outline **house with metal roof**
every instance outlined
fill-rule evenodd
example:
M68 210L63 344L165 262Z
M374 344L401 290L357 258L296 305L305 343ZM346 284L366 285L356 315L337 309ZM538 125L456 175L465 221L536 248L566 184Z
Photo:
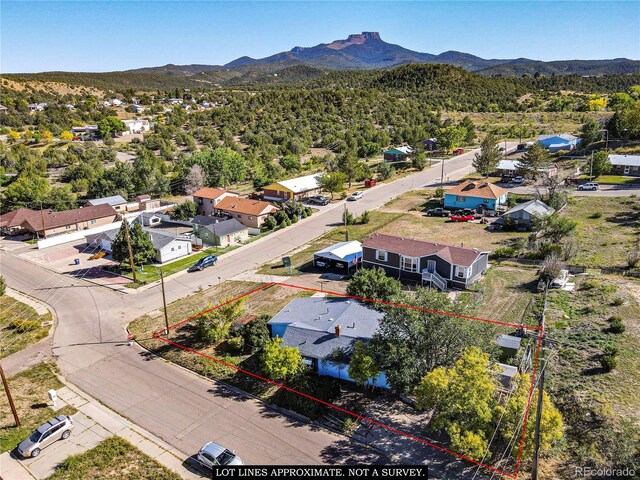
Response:
M517 160L510 160L504 159L499 161L496 168L496 172L501 175L511 176L515 176L521 169L521 163ZM536 169L539 174L543 174L549 177L557 176L558 168L556 164L550 164L546 165L542 165Z
M249 237L249 228L233 218L226 220L214 217L197 216L191 221L193 228L194 234L206 244L221 247L226 247L234 244L236 245L244 243Z
M296 297L267 323L272 337L281 337L284 345L298 349L306 364L310 365L319 375L330 376L344 380L353 381L348 374L348 360L357 341L368 342L376 331L383 314L370 308L364 304L347 298L319 297ZM375 379L371 379L369 383L385 388L389 388L384 371Z
M580 142L581 138L568 134L554 134L550 135L541 135L537 138L537 142L539 143L550 152L556 152L562 150L574 150Z
M315 253L314 252L313 265L316 267L336 269L347 274L350 270L358 267L362 259L362 244L357 241L349 241L345 242L340 242L325 248Z
M511 222L515 228L531 229L533 219L546 217L554 213L555 210L539 200L535 199L524 203L519 204L505 212L502 216L492 223L492 225L503 225L507 222Z
M488 268L488 252L477 249L453 246L409 238L377 233L362 242L363 253L362 268L383 268L388 276L401 280L429 285L445 290L449 288L464 289L477 281Z
M383 158L385 162L390 162L403 161L407 161L413 150L410 146L402 146L400 147L395 147L387 150L383 152Z
M468 180L445 191L444 200L444 208L461 209L465 208L474 209L495 210L507 203L508 190L488 182L473 180Z
M320 180L321 174L313 174L286 180L276 182L266 186L263 189L263 199L270 201L276 201L281 202L293 199L298 200L310 197L319 193L320 189Z
M640 176L640 155L624 155L610 154L608 158L611 165L611 173L617 175Z
M192 243L190 238L186 236L174 235L164 231L155 230L151 228L143 227L143 230L148 233L150 237L156 252L155 260L159 263L163 263L192 254ZM99 233L87 236L86 241L89 246L97 246L103 250L111 253L112 249L112 244L118 234L119 228L115 228Z
M87 200L85 203L85 206L109 205L115 209L119 213L123 213L127 211L127 200L120 195L115 195L106 197Z

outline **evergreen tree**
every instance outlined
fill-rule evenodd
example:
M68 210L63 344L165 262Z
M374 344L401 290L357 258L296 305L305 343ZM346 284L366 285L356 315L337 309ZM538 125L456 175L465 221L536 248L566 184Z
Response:
M133 254L134 265L138 266L142 265L153 259L156 255L155 249L148 233L144 231L139 223L135 222L129 228L131 249ZM125 223L124 219L121 227L112 243L112 258L121 263L129 262L129 252L127 243Z
M497 139L493 134L488 133L481 143L481 151L475 154L475 157L473 161L473 165L477 172L480 173L486 177L496 169L501 154L498 148Z
M522 175L528 178L536 178L539 168L547 163L548 159L548 152L539 142L535 142L531 148L525 153L519 162L519 170Z

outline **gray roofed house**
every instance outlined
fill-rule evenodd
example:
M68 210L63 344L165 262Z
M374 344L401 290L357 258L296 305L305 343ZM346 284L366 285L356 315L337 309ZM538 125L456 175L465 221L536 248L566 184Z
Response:
M86 201L85 206L94 206L106 204L111 206L118 212L125 212L128 201L119 195L115 195L107 197L93 199Z
M249 228L235 219L222 220L214 217L196 216L192 222L194 234L204 242L208 244L222 247L226 247L233 244L241 244L249 238Z
M608 159L612 167L612 174L636 176L640 176L640 155L631 155L609 154Z
M161 263L183 257L192 253L192 244L190 238L174 235L164 231L160 231L143 227L143 230L148 233L156 251L156 255L155 260ZM96 245L108 252L112 251L112 244L118 234L119 228L115 228L96 234L86 236L87 245Z
M284 345L297 348L305 360L310 365L321 375L326 375L351 381L347 373L346 363L324 361L337 349L342 350L346 355L350 355L357 341L368 342L377 329L384 314L368 307L364 304L348 298L306 297L294 299L268 322L271 336L282 338ZM382 374L371 382L378 386L387 387L386 375Z
M516 205L503 214L500 218L495 221L492 225L504 225L506 219L512 222L515 227L521 229L529 229L532 225L533 220L536 218L545 217L553 214L556 211L541 201L536 199Z

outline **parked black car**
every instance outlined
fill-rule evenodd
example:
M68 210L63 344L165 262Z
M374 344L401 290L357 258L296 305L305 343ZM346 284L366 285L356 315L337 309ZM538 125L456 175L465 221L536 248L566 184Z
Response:
M312 204L320 205L324 206L329 204L330 200L323 196L313 196L308 199L308 202Z
M188 272L200 271L207 267L215 265L217 261L217 256L213 255L209 255L201 258L188 269Z
M450 211L440 207L437 208L431 209L430 209L426 211L427 216L434 216L447 217L451 215Z

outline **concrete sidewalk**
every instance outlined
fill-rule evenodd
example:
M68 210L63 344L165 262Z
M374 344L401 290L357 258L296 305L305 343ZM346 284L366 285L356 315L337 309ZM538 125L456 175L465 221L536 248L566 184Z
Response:
M0 477L4 480L22 480L45 479L54 473L57 466L69 456L79 454L89 450L111 436L116 435L128 441L145 454L176 473L183 479L198 479L207 478L184 465L189 456L177 450L155 436L104 406L94 399L72 386L68 385L57 391L56 411L68 404L79 410L73 417L75 427L69 439L58 441L44 449L38 457L31 459L17 459L15 452L6 452L0 455Z

